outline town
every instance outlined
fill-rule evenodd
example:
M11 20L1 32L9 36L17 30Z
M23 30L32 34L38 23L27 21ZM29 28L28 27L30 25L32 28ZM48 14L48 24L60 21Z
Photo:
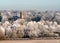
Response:
M33 38L47 37L60 37L60 11L37 11L31 10L25 11L27 10L20 11L8 10L10 11L6 10L2 10L4 11L0 11L0 39L5 39L10 38L14 39L15 38L30 38L28 39Z

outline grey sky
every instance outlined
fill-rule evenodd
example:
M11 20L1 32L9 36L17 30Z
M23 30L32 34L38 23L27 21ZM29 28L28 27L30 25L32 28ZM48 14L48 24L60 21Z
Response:
M0 10L3 9L8 9L21 10L27 10L25 9L29 10L27 9L33 9L46 10L60 10L60 0L0 0Z

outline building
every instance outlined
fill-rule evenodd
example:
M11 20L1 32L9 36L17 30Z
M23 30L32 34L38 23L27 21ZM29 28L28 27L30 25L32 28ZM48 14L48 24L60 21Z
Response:
M22 11L21 13L20 11L20 17L21 19L25 19L26 17L26 11Z

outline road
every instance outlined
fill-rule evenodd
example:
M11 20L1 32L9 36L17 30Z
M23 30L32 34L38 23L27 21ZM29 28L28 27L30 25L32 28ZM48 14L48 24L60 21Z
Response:
M60 40L1 40L0 43L60 43Z

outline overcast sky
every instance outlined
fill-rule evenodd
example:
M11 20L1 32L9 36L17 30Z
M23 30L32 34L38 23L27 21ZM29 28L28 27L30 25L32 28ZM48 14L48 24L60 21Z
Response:
M60 10L60 0L0 0L0 10L3 9L9 9L20 10L33 9L46 10Z

